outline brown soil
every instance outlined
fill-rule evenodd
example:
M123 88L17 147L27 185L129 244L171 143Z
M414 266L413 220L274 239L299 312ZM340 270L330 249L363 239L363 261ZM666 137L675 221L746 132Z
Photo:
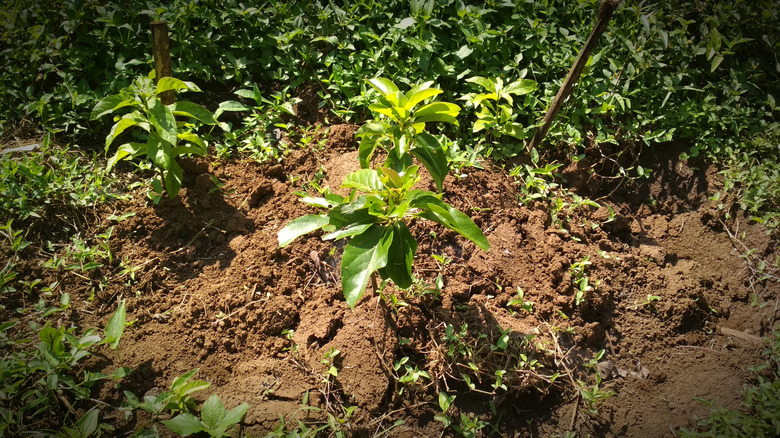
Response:
M458 395L449 413L457 422L462 412L485 420L502 436L553 436L570 429L599 436L664 437L710 411L694 397L714 399L727 408L740 408L743 387L755 378L747 368L759 362L760 341L777 321L778 284L755 282L728 233L745 234L743 243L764 258L777 251L761 227L742 219L723 225L715 203L707 199L720 188L714 169L696 169L676 159L678 151L671 145L665 155L646 157L645 167L654 170L653 179L621 189L596 208L563 209L556 224L544 202L521 204L517 184L500 169L466 169L468 177L446 179L444 199L472 217L493 245L486 253L454 233L421 221L411 228L420 245L415 261L416 274L428 287L404 292L387 285L383 293L406 303L395 307L369 289L353 311L346 306L340 287L338 263L343 244L322 241L315 232L280 250L276 234L289 220L316 210L301 203L295 194L324 169L322 184L336 187L342 175L355 169L354 125L335 125L323 150L295 151L280 164L263 166L248 162L195 160L185 162L186 181L178 199L151 206L139 191L133 199L114 206L116 214L132 212L136 215L117 224L110 244L116 258L142 267L133 279L115 276L116 266L86 279L70 275L61 279L75 305L60 323L70 319L84 326L104 326L118 298L126 298L129 325L116 353L107 349L90 363L109 372L122 365L135 370L116 387L105 384L94 396L118 406L126 389L139 396L169 387L173 378L198 367L197 377L213 385L195 396L200 402L215 391L229 408L245 402L251 405L244 422L247 433L261 436L276 427L281 415L290 426L299 419L312 425L323 419L323 411L300 410L305 396L309 404L343 417L342 407L357 406L345 426L351 436L373 436L404 420L389 436L439 436L444 428L437 420L439 391ZM590 413L573 380L595 385L595 373L583 365L602 349L602 390L616 392ZM445 326L459 330L468 323L463 342L485 351L468 357L448 355ZM576 307L572 264L587 258L592 263L586 271L594 290ZM432 376L410 385L400 385L394 363L403 357ZM469 361L476 362L485 378L470 392L460 376ZM521 352L540 361L534 371L500 362ZM593 190L575 166L563 173L581 193ZM338 376L326 381L323 358L336 348ZM139 423L106 409L120 432L132 431ZM533 314L509 305L520 287L534 307ZM499 329L511 329L507 352L491 352L489 346L501 336ZM504 390L488 396L497 369L506 369ZM110 280L92 301L86 300L101 274ZM442 268L429 254L444 254L453 261ZM432 289L439 273L444 281L440 294L421 292ZM762 308L749 305L753 295L770 304ZM226 184L217 191L210 175ZM551 384L548 379L555 371L561 375ZM660 299L643 305L649 294ZM616 212L611 221L607 204Z

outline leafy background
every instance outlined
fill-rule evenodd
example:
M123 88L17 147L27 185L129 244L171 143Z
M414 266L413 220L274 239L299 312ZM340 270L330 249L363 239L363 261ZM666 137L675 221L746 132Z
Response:
M169 21L174 76L221 90L284 83L294 92L300 86L315 83L322 106L330 110L334 119L359 123L368 117L366 78L384 76L406 85L434 79L452 101L476 88L464 80L472 75L537 80L539 89L514 106L520 123L530 128L540 119L591 29L598 6L597 0L517 2L410 1L274 2L254 8L236 0L187 2L178 0L157 8L152 2L132 1L99 5L92 2L16 2L2 10L1 94L2 134L23 134L31 126L62 133L86 145L102 136L106 126L88 121L89 110L104 96L115 93L152 69L149 22L160 19ZM777 7L773 2L640 2L625 0L618 9L573 94L549 134L546 146L576 153L590 144L604 148L606 156L641 144L660 145L673 139L688 142L691 155L703 153L722 163L730 186L739 196L742 207L776 227L778 200L778 115L775 96L780 96ZM493 149L502 155L514 155L523 150L519 141L500 143ZM480 142L465 127L455 134L465 142Z

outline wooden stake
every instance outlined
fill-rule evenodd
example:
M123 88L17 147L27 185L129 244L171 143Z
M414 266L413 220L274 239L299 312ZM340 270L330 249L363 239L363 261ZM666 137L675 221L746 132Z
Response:
M164 20L160 21L154 21L150 23L153 45L153 52L156 76L156 81L163 77L169 77L173 74L171 72L170 55L170 50L167 21ZM163 104L168 105L174 103L174 93L172 89L161 94L160 98Z
M586 41L585 45L580 52L557 94L553 100L543 120L543 124L536 131L531 141L527 147L528 151L538 146L545 137L552 123L560 109L563 103L571 93L573 86L579 78L584 68L591 53L595 47L598 40L605 30L611 17L621 2L623 0L602 0L599 8L598 17L594 28Z

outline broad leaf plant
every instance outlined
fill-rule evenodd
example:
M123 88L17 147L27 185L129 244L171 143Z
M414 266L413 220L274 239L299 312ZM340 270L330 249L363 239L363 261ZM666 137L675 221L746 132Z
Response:
M91 119L95 119L128 108L133 110L120 117L115 117L115 122L106 138L105 148L106 152L117 137L129 128L139 127L146 142L130 142L122 144L108 161L106 170L110 171L120 160L141 157L147 158L157 169L159 178L152 181L152 190L149 196L158 203L164 189L171 199L176 198L182 183L183 171L176 159L183 155L205 156L207 149L207 143L197 132L197 126L189 121L209 125L218 125L227 131L227 126L218 122L212 113L202 106L188 101L178 101L165 106L159 98L161 93L171 90L200 92L199 87L192 82L184 81L171 77L163 77L154 85L153 72L147 77L140 77L118 94L106 97L99 101L93 109ZM177 117L188 120L177 120Z
M388 78L375 78L367 81L379 94L378 103L370 104L370 109L379 114L379 118L362 126L356 134L360 138L359 153L361 169L346 176L341 186L353 190L345 197L331 192L326 188L321 190L321 197L313 197L303 194L302 202L330 210L324 214L307 214L287 224L278 234L279 244L284 247L300 236L321 229L325 231L324 240L350 239L343 252L341 264L341 281L347 304L353 308L363 294L370 278L376 273L384 280L392 280L399 288L408 288L413 284L412 265L418 245L407 225L416 218L428 219L455 231L472 241L480 248L487 251L490 244L477 225L467 216L441 199L442 184L447 173L447 160L437 139L425 131L427 122L444 122L456 124L460 108L455 104L444 102L423 103L443 91L432 87L433 82L425 82L404 93ZM414 157L426 167L440 193L413 188L420 180L419 165L414 164ZM383 164L375 164L380 155L384 157Z

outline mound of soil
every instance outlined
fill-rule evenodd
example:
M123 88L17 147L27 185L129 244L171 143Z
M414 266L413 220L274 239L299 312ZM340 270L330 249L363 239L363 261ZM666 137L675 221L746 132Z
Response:
M710 411L694 397L714 399L727 408L740 408L743 387L756 377L747 368L759 362L760 340L777 320L777 284L755 282L738 251L741 242L765 257L776 251L762 228L741 218L725 225L711 197L720 187L714 169L692 169L671 146L664 156L648 156L644 167L654 170L653 179L624 188L596 207L570 208L573 199L553 218L546 201L521 203L517 183L501 169L466 169L468 176L446 178L444 199L472 217L492 244L486 253L457 234L421 220L410 227L420 246L414 262L419 283L407 292L387 285L379 295L369 288L353 311L345 304L340 287L339 260L344 242L323 242L315 232L280 250L276 234L289 220L316 210L300 202L294 191L305 190L310 180L336 188L343 175L357 168L352 125L338 125L330 128L327 145L321 150L295 151L278 165L196 159L184 163L185 183L179 197L151 207L141 194L118 205L116 213L136 213L116 225L110 246L117 260L139 267L134 277L109 282L86 307L96 325L104 326L117 298L126 298L129 325L115 355L112 351L93 363L109 372L121 365L135 370L116 387L105 385L96 396L118 406L126 389L139 396L168 388L173 378L199 367L196 378L211 382L211 389L195 395L200 402L215 391L229 408L245 402L251 404L244 421L246 432L263 435L277 426L281 415L289 426L299 420L316 424L328 411L343 419L345 406L357 406L343 427L355 436L372 436L391 427L390 436L431 436L440 435L438 392L458 395L448 415L457 420L462 412L487 421L503 436L550 436L571 429L603 436L663 437ZM579 395L580 384L593 389L597 371L603 377L599 389L616 393L593 405ZM428 372L415 383L398 383L406 367L393 365L406 356L408 365ZM121 432L133 430L139 423L108 412ZM89 297L76 278L68 283L72 299ZM591 288L578 297L582 278L571 266L584 261L582 272ZM504 370L503 388L493 389L497 370ZM761 301L776 300L763 308L749 305L754 295ZM585 366L603 349L599 366ZM464 375L477 377L471 391ZM304 400L319 410L300 410ZM532 311L522 310L522 301L533 303ZM526 356L525 368L511 361ZM331 362L338 375L326 377ZM576 181L576 167L564 174ZM211 176L225 184L218 189Z

